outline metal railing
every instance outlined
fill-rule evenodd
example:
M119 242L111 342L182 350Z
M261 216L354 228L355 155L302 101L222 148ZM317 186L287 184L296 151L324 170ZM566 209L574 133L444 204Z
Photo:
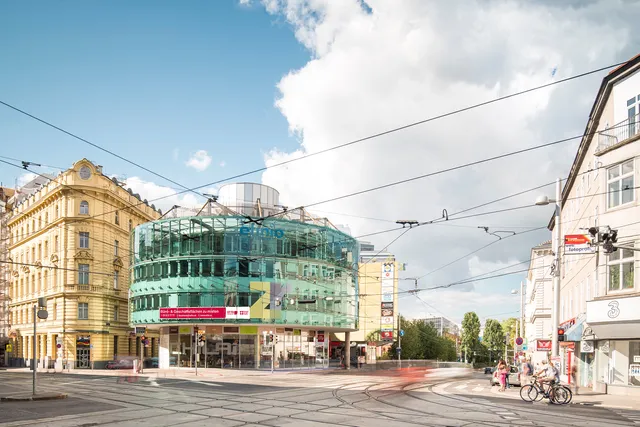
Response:
M634 116L624 120L617 124L598 133L598 144L596 152L598 153L603 151L637 135L640 131L640 113Z

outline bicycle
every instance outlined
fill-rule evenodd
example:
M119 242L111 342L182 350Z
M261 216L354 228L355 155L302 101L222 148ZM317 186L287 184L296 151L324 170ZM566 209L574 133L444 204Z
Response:
M537 376L533 375L534 380L532 384L525 385L521 387L520 396L523 401L528 402L540 401L544 398L548 398L551 403L563 405L571 402L572 398L572 393L569 388L554 381L551 383L546 391L543 384L539 382Z

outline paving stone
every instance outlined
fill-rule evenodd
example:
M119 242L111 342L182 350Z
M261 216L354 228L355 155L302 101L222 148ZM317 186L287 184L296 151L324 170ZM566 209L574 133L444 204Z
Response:
M218 408L212 408L208 409L191 412L195 414L210 416L215 417L221 417L240 414L244 412L241 411L233 410L232 409Z

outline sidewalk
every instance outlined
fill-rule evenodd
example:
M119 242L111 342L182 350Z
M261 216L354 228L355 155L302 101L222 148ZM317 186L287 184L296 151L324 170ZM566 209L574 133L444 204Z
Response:
M597 393L587 388L580 388L577 395L572 387L571 389L574 394L570 405L576 405L593 406L616 409L640 410L640 399L633 396L623 396ZM514 386L504 392L499 392L499 387L492 387L491 393L501 397L518 400L522 400L520 396L520 387Z

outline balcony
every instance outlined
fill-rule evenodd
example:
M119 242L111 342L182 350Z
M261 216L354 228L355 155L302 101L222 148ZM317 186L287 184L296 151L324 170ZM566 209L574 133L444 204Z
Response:
M542 318L550 318L551 316L551 308L535 308L531 314L530 317L530 323L534 323L537 319Z
M596 150L596 155L602 154L610 149L631 141L633 140L640 139L640 113L630 118L629 118L613 126L598 133L598 144Z

